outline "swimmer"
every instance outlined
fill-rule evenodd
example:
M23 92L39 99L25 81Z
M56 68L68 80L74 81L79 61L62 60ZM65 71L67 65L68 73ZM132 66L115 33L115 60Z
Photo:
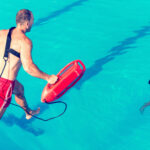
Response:
M25 34L30 31L34 20L33 15L31 11L26 9L22 9L17 13L16 18L16 28L12 28L7 30L0 30L0 72L2 72L0 78L0 118L3 118L2 117L10 103L12 94L14 94L16 102L24 109L26 115L26 119L30 119L32 117L30 114L34 115L39 113L40 111L40 107L35 110L31 110L28 105L24 94L24 86L16 79L21 66L23 66L23 69L30 75L34 77L42 79L47 81L48 83L53 84L59 79L56 75L49 75L41 71L35 63L33 62L31 54L32 48L32 42ZM6 47L9 47L10 52L8 54L8 60L6 66L5 65L5 61L4 63L3 56L4 56ZM8 36L11 37L11 41L7 40Z

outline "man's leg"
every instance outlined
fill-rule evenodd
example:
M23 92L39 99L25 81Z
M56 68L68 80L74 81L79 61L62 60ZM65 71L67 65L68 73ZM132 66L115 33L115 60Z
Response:
M15 94L15 99L18 104L25 110L26 115L26 119L29 119L33 116L29 115L31 114L34 115L39 113L40 112L40 108L39 108L36 110L31 110L28 106L26 99L24 95L24 89L23 85L16 80L15 83L15 88L14 86L13 94ZM30 114L28 114L29 112Z
M1 119L7 108L2 108L4 109L0 110L0 119Z

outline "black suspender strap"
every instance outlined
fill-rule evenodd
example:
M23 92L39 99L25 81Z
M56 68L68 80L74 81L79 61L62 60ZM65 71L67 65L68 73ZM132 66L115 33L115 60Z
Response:
M11 27L13 28L9 28L11 29L9 30L6 43L4 57L3 57L6 61L8 59L8 55L10 47L11 39L11 34L12 30L16 27Z
M8 52L14 55L19 58L20 58L20 53L19 53L12 49L9 49Z
M5 64L0 75L0 77L1 77L3 73L6 66L6 62L7 64L9 50L11 41L11 34L12 30L16 27L12 27L12 29L11 27L8 33L7 38L5 49L5 50L3 58L5 62Z

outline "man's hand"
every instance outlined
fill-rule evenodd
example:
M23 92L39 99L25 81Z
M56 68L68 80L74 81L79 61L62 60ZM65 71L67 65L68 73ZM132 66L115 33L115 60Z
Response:
M56 83L56 82L58 79L59 78L55 75L50 75L47 80L48 82L48 83L52 84Z

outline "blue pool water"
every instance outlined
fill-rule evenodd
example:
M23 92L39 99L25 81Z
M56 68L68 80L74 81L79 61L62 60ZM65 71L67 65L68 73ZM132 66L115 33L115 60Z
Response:
M9 107L0 124L0 141L1 149L10 150L10 149L25 150L29 149L34 150L122 150L149 150L150 144L150 108L146 109L143 115L140 114L139 109L144 103L150 100L150 86L147 84L150 77L150 13L149 8L150 0L67 0L63 1L53 0L45 0L41 1L33 0L26 0L22 1L18 0L11 0L0 1L0 29L9 28L15 25L15 16L17 11L23 8L29 9L33 12L35 20L34 25L31 32L27 34L33 41L33 51L32 53L33 59L40 69L50 74L56 74L67 64L73 60L79 59L83 61L87 69L85 74L81 80L69 91L60 99L68 104L68 108L65 114L59 118L48 122L44 122L34 119L27 121L22 110L13 106ZM39 117L47 118L58 114L64 110L63 105L59 104L49 106L40 102L41 93L46 83L44 80L30 77L22 68L17 78L25 86L25 95L30 107L34 109L40 106L41 110ZM15 103L14 96L12 102Z

